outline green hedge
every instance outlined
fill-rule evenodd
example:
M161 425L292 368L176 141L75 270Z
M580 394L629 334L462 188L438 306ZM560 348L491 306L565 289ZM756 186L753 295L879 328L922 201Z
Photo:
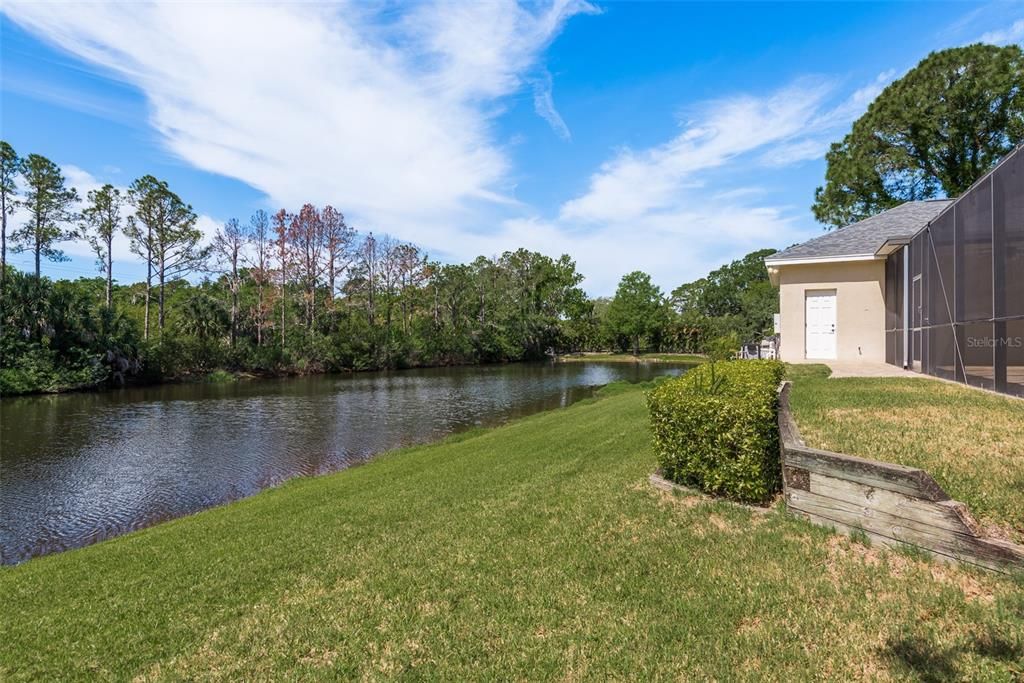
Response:
M777 418L778 398L777 390L785 372L783 364L776 361L751 360L723 362L698 366L677 379L663 382L647 395L659 468L665 478L683 485L746 502L766 502L781 486L781 472Z

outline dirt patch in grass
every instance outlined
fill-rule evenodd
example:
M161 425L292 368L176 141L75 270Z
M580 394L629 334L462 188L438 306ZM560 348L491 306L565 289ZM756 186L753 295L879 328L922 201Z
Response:
M756 616L748 616L741 619L736 629L737 634L744 635L759 631L762 627L762 621L760 617Z
M996 598L996 589L994 583L985 580L976 575L938 563L929 566L929 573L935 581L942 584L956 586L968 601L979 602L986 604L992 604Z
M649 481L645 480L629 488L634 491L642 492L656 499L661 503L670 506L685 509L691 509L707 502L705 498L698 494L687 494L677 490L670 492L652 486Z
M894 549L861 543L843 535L833 535L826 542L827 552L826 568L834 583L842 581L850 563L858 563L866 567L883 568L888 575L895 579L913 581L928 577L938 584L956 588L968 602L977 602L990 605L995 602L1000 586L1006 585L993 574L948 564L936 559L920 559L911 557Z
M319 648L315 648L299 658L299 663L317 668L323 668L332 666L338 655L337 651Z
M708 515L708 522L716 529L720 532L730 533L736 530L727 520L716 514L713 513Z

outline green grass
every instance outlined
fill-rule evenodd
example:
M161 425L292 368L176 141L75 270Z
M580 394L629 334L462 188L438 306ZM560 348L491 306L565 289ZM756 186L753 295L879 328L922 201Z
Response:
M559 360L563 362L597 361L606 362L627 362L632 363L643 362L703 363L707 360L705 356L694 354L672 353L643 353L638 356L628 353L585 353L577 356L560 356Z
M820 365L796 366L787 369L793 382L791 406L802 435L809 446L917 467L928 471L953 498L965 502L977 518L996 534L1024 543L1024 401L950 383L923 378L828 378L828 368Z
M297 480L257 496L97 545L0 569L0 679L279 680L407 677L446 680L627 679L799 680L815 678L1011 680L1024 669L1024 585L1006 576L947 567L853 542L775 511L759 514L721 502L654 492L645 479L654 467L643 392L618 386L602 398L493 429L462 434L439 444L400 451L335 475Z

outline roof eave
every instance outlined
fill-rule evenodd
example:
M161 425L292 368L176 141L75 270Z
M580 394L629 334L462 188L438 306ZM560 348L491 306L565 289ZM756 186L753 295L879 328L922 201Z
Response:
M767 258L764 261L766 267L777 267L795 265L821 264L847 262L883 260L885 256L880 256L874 253L867 253L863 254L840 255L830 256L794 257L777 259Z
M912 237L894 237L886 240L875 253L876 256L885 257L910 244Z

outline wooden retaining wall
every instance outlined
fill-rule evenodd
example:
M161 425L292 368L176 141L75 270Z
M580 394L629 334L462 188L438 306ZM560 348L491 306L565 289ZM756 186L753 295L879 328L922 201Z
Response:
M928 472L919 469L810 448L803 443L789 408L790 383L786 382L780 390L779 422L785 498L790 513L815 523L845 532L862 531L875 542L890 546L909 545L929 552L944 560L965 562L997 570L1024 569L1024 546L986 536L965 506L949 497Z

